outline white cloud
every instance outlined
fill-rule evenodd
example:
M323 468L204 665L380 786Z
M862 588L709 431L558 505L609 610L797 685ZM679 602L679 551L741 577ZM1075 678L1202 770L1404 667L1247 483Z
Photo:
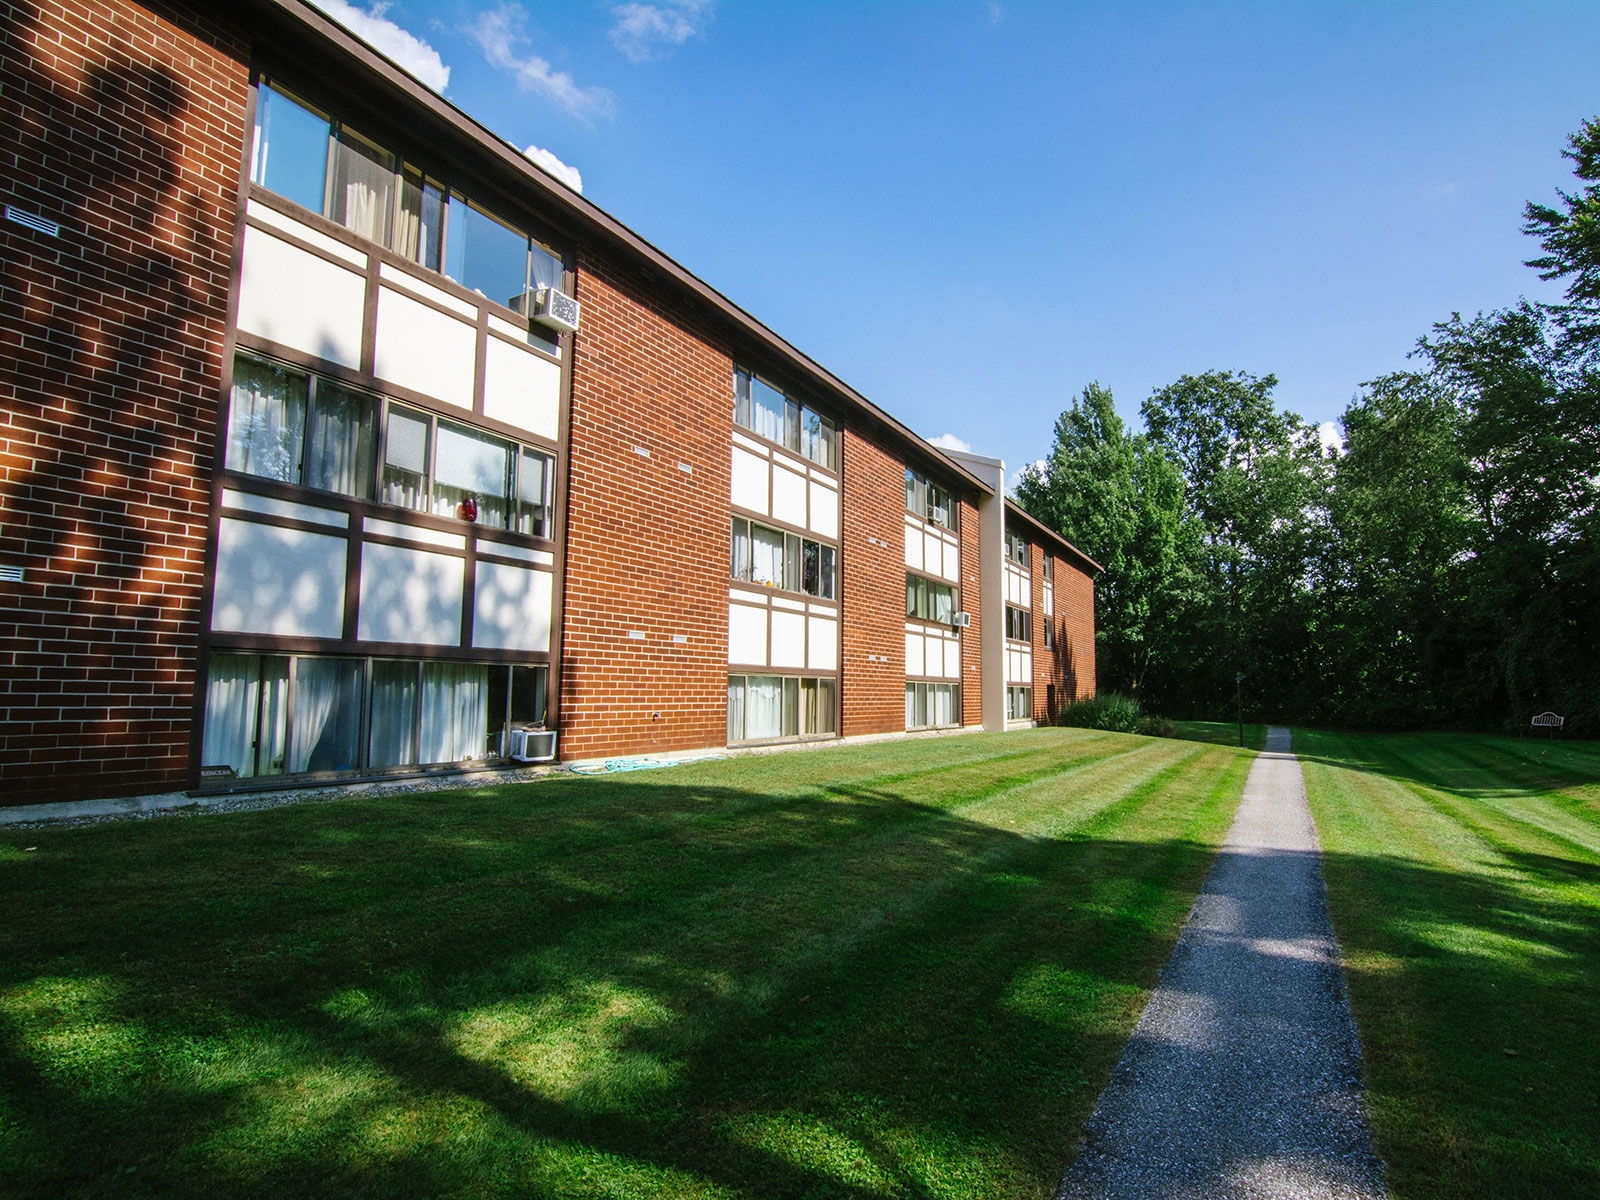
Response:
M970 444L952 434L946 433L930 439L930 444L943 449L959 451L965 453L972 453L972 448Z
M997 25L1004 19L1004 13L1001 4L992 0L987 5L988 19L992 25Z
M1344 449L1344 440L1337 422L1331 420L1321 423L1317 428L1317 433L1323 450L1325 454L1331 450L1342 453Z
M711 0L664 0L660 3L622 3L611 8L614 23L610 33L610 40L629 61L637 64L664 58L698 32L712 11Z
M373 2L366 11L344 0L311 0L317 7L413 75L431 89L442 93L448 84L450 69L431 46L384 16L390 5L385 2Z
M583 189L582 177L578 169L565 163L550 151L535 145L530 145L522 152L534 163L572 190L581 193Z
M1005 481L1004 490L1008 496L1015 496L1017 487L1020 482L1023 472L1031 468L1044 469L1046 465L1046 459L1040 458L1019 467L1007 474Z
M614 110L615 99L610 91L602 87L581 87L568 72L556 70L546 59L520 50L529 40L524 32L526 15L520 5L506 4L482 14L468 30L478 43L491 65L513 72L520 88L545 96L574 116L585 119L595 116L609 116Z

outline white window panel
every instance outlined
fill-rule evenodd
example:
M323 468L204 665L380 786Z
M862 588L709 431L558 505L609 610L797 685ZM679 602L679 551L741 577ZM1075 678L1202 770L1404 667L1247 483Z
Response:
M944 674L946 678L957 679L961 678L960 642L956 639L946 639L944 647Z
M946 541L944 545L943 560L944 566L943 573L944 577L953 580L959 580L960 574L960 557L958 544Z
M499 338L487 338L484 392L484 411L487 416L551 440L557 439L558 428L561 369L559 365Z
M943 543L936 533L930 530L923 533L923 560L927 571L934 573L942 573L942 555Z
M805 667L805 619L804 615L775 610L771 615L771 665L775 667L800 668Z
M551 608L553 576L552 572L480 561L476 564L474 606L473 643L474 647L548 652L550 646Z
M380 378L414 390L460 408L472 409L477 335L475 327L455 317L440 312L390 287L381 287L378 301L374 373Z
M922 571L923 545L923 536L920 528L907 524L905 528L905 564L909 570Z
M245 228L238 323L240 329L352 369L360 366L366 275L338 266L255 227Z
M839 536L839 504L838 493L833 487L812 480L809 485L810 509L808 529L836 541Z
M772 473L772 504L771 515L777 519L798 527L806 527L806 482L805 477L775 462Z
M220 523L211 628L219 631L327 638L342 636L347 538L223 517Z
M767 624L768 614L766 609L740 604L730 604L729 629L729 664L767 666Z
M806 668L814 670L836 670L838 666L838 624L836 620L826 617L811 616L807 618L809 635Z
M367 541L363 546L359 600L358 637L365 641L443 645L459 645L464 585L464 560L460 557Z
M909 676L917 676L925 674L924 638L920 633L906 633L905 638L905 654L906 658L905 673Z
M731 499L735 506L758 513L769 514L769 463L765 456L758 456L736 445L732 450L731 489Z

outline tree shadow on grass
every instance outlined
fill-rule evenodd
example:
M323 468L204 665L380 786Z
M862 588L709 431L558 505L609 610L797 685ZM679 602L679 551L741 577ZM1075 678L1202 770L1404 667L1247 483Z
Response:
M970 1174L973 1186L1049 1190L1076 1117L1088 1107L1213 850L1203 844L1060 841L998 830L869 786L780 798L728 789L635 784L589 803L554 789L445 806L415 799L207 821L60 832L48 851L49 888L15 887L0 986L0 1077L17 1195L445 1194L597 1195L902 1196L949 1194L948 1171ZM24 884L38 861L4 862Z

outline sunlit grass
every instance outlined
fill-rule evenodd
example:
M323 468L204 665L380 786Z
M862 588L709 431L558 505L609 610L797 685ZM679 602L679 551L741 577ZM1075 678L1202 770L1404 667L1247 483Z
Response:
M1600 745L1452 735L1364 736L1296 733L1309 797L1323 842L1330 906L1346 958L1350 994L1366 1051L1369 1107L1396 1200L1494 1196L1546 1200L1600 1196L1600 855Z
M319 804L263 812L0 834L0 1154L6 1195L95 1196L1027 1197L1048 1196L1166 955L1238 799L1251 756L1227 747L1077 730L1042 729L702 763L660 772Z

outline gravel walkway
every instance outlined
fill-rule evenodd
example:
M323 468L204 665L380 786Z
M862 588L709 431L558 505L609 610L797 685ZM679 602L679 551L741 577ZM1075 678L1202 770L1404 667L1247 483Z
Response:
M1339 950L1327 915L1319 845L1287 728L1272 727L1263 753L1251 769L1236 817L1165 970L1085 1129L1085 1146L1056 1191L1057 1200L1228 1200L1259 1197L1379 1200L1387 1195L1361 1103L1361 1049L1347 1003Z

